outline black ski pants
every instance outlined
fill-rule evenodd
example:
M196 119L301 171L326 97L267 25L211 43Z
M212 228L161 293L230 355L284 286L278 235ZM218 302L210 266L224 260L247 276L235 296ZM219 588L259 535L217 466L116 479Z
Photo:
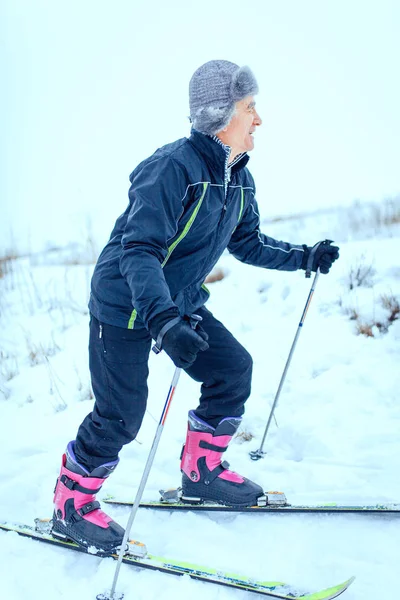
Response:
M148 331L144 328L129 330L101 323L91 315L89 346L89 364L95 401L93 411L87 415L78 430L75 447L77 460L90 471L103 464L116 460L123 445L132 441L138 433L146 410L147 397L148 359L152 341ZM195 413L214 427L225 417L240 416L244 413L244 404L251 392L252 358L246 350L208 309L203 307L196 312L203 318L202 326L209 335L209 350L199 353L194 364L186 370L190 377L202 384L200 401Z

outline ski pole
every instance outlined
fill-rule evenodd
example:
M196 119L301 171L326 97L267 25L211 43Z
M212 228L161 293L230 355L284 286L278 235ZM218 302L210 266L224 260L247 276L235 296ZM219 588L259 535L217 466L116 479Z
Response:
M249 454L252 460L256 461L264 456L263 448L279 397L284 383L288 369L290 365L293 354L310 305L320 272L319 268L318 268L314 277L304 310L297 329L296 333L277 391L271 409L261 444L259 449L255 451L251 451ZM314 245L310 253L305 274L306 278L310 278L312 265L314 256L317 249L321 244L326 243L330 244L332 240L324 240Z
M124 537L120 549L111 590L109 595L100 594L96 596L96 600L122 600L123 594L117 597L115 595L115 591L122 562L123 557L126 551L126 548L131 528L140 504L142 497L155 456L167 416L172 400L181 372L181 368L176 367L168 394L164 406L147 461L145 467L130 515L126 528Z

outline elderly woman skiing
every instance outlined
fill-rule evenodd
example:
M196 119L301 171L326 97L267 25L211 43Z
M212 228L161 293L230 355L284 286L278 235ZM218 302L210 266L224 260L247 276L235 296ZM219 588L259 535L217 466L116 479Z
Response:
M113 552L121 543L125 531L102 511L94 496L116 466L121 448L135 438L141 426L147 399L148 358L153 339L188 375L202 385L198 407L189 412L186 440L181 458L183 494L234 506L253 506L264 491L259 485L230 470L221 459L238 427L251 389L252 361L250 354L205 306L208 296L204 281L226 248L240 261L263 268L293 271L306 268L311 248L275 240L260 232L260 220L253 179L247 167L248 154L254 147L254 132L262 123L254 100L259 88L251 70L223 60L213 60L197 68L188 86L192 127L190 136L166 145L138 165L130 176L129 205L117 220L108 242L100 255L93 274L89 306L91 314L89 352L91 377L95 400L94 409L80 425L75 440L69 443L63 458L54 496L54 535L70 539L87 548L92 545L104 552ZM337 247L322 243L312 257L312 269L327 273L339 255ZM192 325L194 313L202 319L195 329Z

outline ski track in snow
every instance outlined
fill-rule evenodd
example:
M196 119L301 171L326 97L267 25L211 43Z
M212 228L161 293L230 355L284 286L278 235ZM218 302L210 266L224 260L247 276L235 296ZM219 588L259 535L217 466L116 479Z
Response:
M259 447L269 412L311 285L302 272L288 273L250 268L225 255L219 264L229 273L224 280L211 285L210 308L250 351L254 359L253 390L240 431L254 436L250 442L236 437L226 456L234 469L272 489L284 490L291 503L341 502L350 503L400 502L400 404L399 399L400 321L395 321L385 333L372 338L355 335L355 324L345 312L353 307L364 320L386 318L378 299L385 293L400 297L399 238L341 243L341 257L328 277L321 276L276 410L277 428L273 421L266 443L267 456L253 463L247 453ZM92 406L87 361L88 318L86 304L92 266L31 264L22 258L1 282L1 344L0 413L2 417L0 520L31 523L35 517L51 517L52 494L63 450ZM152 553L241 573L260 579L283 580L310 591L337 583L356 574L356 583L342 596L348 600L392 600L397 599L400 526L399 517L355 515L252 515L173 513L140 510L130 536L144 541ZM40 600L44 598L87 600L110 587L116 564L111 560L77 554L21 538L14 534L0 533L2 597L12 600ZM119 467L100 492L134 498L174 370L169 358L151 355L148 410L137 440L123 449ZM158 490L180 484L179 456L186 429L187 410L196 407L199 385L182 375L176 392L144 496L145 500L157 498ZM127 600L186 597L191 599L228 600L254 598L258 596L152 572L138 571L122 566L118 587ZM373 262L375 273L370 287L348 288L349 267L358 263L363 255ZM106 510L123 525L128 521L129 509L109 506Z

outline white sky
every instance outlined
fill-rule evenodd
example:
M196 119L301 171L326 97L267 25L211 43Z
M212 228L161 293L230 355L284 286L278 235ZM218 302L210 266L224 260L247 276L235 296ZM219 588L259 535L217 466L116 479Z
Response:
M313 0L273 2L269 0L192 2L177 0L148 2L91 0L63 2L51 0L6 0L2 5L0 17L2 48L2 129L0 254L12 243L18 250L37 249L51 241L63 244L86 235L89 222L101 246L127 202L128 176L137 163L163 144L188 134L188 82L193 71L206 60L222 58L252 67L261 88L256 102L264 122L256 137L256 146L249 165L256 180L262 217L348 203L356 198L377 200L400 191L400 86L399 69L400 47L400 3L394 0Z

